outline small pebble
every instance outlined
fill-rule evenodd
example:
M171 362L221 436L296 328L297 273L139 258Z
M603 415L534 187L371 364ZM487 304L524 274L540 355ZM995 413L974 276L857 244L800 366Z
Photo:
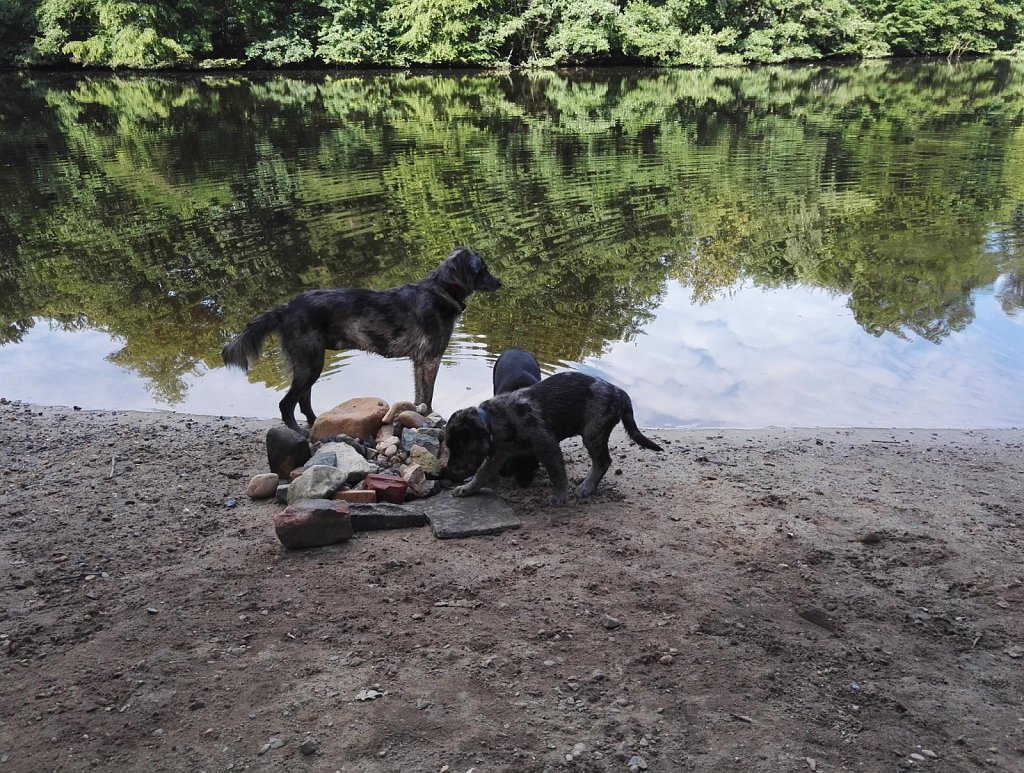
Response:
M673 662L673 656L669 654L666 654L661 657L659 662L663 665L671 665Z
M605 628L609 630L613 630L619 628L622 624L620 620L609 615L605 615L602 620L602 624Z
M304 755L313 755L318 751L319 747L318 741L313 737L306 737L299 747L301 753Z

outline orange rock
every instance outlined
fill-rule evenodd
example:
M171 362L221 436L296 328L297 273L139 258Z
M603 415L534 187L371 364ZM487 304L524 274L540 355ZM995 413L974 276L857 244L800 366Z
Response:
M376 435L375 439L378 446L388 440L396 436L393 424L385 422Z
M428 495L430 491L430 485L427 481L426 475L420 464L411 464L402 468L402 478L406 483L409 491L416 497L424 497Z
M357 439L371 438L375 436L382 426L383 420L389 409L388 403L380 398L366 397L349 400L334 407L317 417L311 431L310 441L315 442L323 438L344 434Z
M399 401L392 405L390 409L386 414L383 420L385 424L389 424L393 422L396 416L403 411L415 411L416 406L412 402L406 401Z
M277 487L280 479L276 473L265 473L253 477L250 482L245 493L252 499L263 499L273 497L276 493Z
M421 428L424 424L424 417L412 410L407 410L399 413L396 417L396 419L403 427L417 429Z

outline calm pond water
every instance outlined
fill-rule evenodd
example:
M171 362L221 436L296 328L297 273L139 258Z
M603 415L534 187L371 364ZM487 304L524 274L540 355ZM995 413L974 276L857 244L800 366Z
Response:
M549 372L570 367L605 377L630 391L641 426L859 426L1024 427L1024 65L1010 61L945 61L702 71L615 70L525 73L211 75L207 77L0 75L0 396L39 403L273 417L287 378L272 347L249 376L222 368L218 350L249 318L307 288L333 286L387 287L421 278L458 243L476 248L506 285L498 294L472 297L438 379L434 406L446 413L490 396L490 363L507 346L530 348ZM412 397L411 364L349 352L336 354L312 393L317 410L355 396Z

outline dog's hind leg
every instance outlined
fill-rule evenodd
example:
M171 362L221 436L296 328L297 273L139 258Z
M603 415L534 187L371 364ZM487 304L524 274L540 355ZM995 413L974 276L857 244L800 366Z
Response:
M312 426L316 419L316 415L313 410L311 403L311 387L308 388L299 396L298 401L299 407L303 414L306 418L309 425Z
M553 490L547 501L547 505L560 506L565 504L567 500L568 481L563 456L556 441L551 447L546 446L540 449L535 449L537 458L547 471L552 484Z
M291 387L279 404L283 421L289 427L298 431L298 427L294 415L296 405L299 405L310 426L314 423L316 417L311 405L311 390L313 385L319 377L322 371L324 362L324 354L323 350L316 352L308 350L303 357L297 357L291 358L293 371L293 377Z
M611 465L611 457L608 446L608 442L613 425L606 428L604 426L595 432L585 432L583 436L583 442L591 458L592 466L588 475L575 490L580 499L586 497L594 493L599 483L607 472Z
M432 406L433 392L441 361L441 356L422 361L414 361L414 377L415 401L417 405L425 403L429 410Z

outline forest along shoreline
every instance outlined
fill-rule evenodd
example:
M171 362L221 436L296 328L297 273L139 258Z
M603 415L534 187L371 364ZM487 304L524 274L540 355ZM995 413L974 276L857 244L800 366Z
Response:
M288 769L305 756L369 770L432 769L545 770L578 763L594 770L714 769L742 763L744 770L876 768L944 763L948 769L1020 770L1023 744L1019 701L1023 638L1024 431L842 429L650 430L663 454L637 450L618 428L612 438L613 467L593 498L551 510L543 481L531 489L498 488L523 525L497 536L438 541L425 527L363 533L336 546L283 550L271 525L280 505L243 496L248 480L266 468L265 434L274 421L161 413L120 413L0 402L0 512L0 698L9 709L0 723L0 756L11 769L242 768ZM576 442L563 444L572 481L586 474L586 454Z
M535 0L529 3L482 4L462 1L378 0L225 3L193 2L184 7L144 0L127 6L118 0L9 2L0 7L0 66L68 66L162 70L170 68L222 69L227 68L476 66L495 68L621 64L700 67L933 55L956 59L964 55L1020 53L1024 34L1024 13L1018 3L1002 0L964 5L963 0L898 0L882 5L864 0L832 0L824 13L808 13L805 4L754 0L742 3L659 2L595 3L588 0Z

